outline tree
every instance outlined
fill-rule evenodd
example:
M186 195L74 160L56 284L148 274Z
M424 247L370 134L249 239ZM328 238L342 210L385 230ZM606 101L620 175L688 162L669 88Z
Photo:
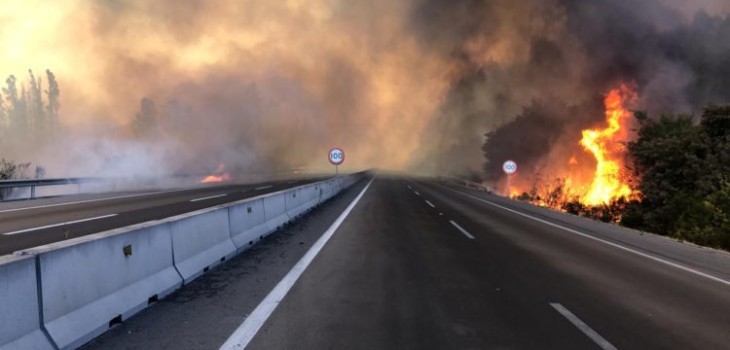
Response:
M0 94L0 140L4 139L7 123L7 115L5 105L6 104L2 103L3 99L2 94Z
M60 106L60 90L55 76L50 70L46 70L48 88L49 89L45 90L47 97L46 113L51 129L56 129L59 123L59 118L58 113Z
M17 85L17 80L14 75L10 75L6 80L6 85L3 89L6 98L5 99L10 130L17 135L21 135L26 136L28 131L27 106L27 90L22 85L19 93Z
M132 126L134 133L137 137L143 137L156 134L157 130L157 111L154 103L150 98L144 97L140 102L140 110L135 115Z
M42 82L40 77L36 78L31 69L29 71L30 87L28 95L27 112L34 132L36 137L43 139L47 133L48 128L46 115L43 104L42 95Z
M712 193L701 200L690 202L677 221L675 237L694 242L698 244L720 248L730 249L730 181L726 181L721 189Z
M726 230L724 220L730 220L730 207L725 205L730 175L730 106L718 107L712 106L705 109L699 124L694 123L692 116L662 116L656 121L644 113L637 113L640 127L637 140L628 144L633 170L639 179L639 189L642 194L641 202L631 202L625 209L626 219L622 224L701 243L730 249L730 231Z
M27 178L27 171L30 166L30 163L16 163L13 161L9 161L4 159L0 159L0 180L6 180ZM12 194L12 188L5 188L0 190L0 200L7 198Z

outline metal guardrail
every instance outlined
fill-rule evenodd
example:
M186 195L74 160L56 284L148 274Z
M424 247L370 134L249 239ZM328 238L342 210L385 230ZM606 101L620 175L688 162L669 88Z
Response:
M81 193L81 185L85 184L106 182L111 184L113 190L118 190L121 185L123 187L128 184L135 184L137 189L147 183L152 184L157 184L169 180L190 180L196 183L212 173L174 174L161 177L91 177L67 178L29 179L0 180L0 202L7 200L14 188L26 188L30 187L30 196L25 198L32 199L37 198L37 187L48 186L78 185ZM248 182L252 182L263 180L262 177L268 180L300 178L315 176L316 178L319 174L303 173L301 168L291 169L251 172L240 172L228 173L233 180ZM218 172L211 175L222 175L223 173Z
M30 198L32 199L36 198L36 187L43 186L75 185L80 185L88 183L96 183L106 181L104 178L57 178L53 179L31 179L9 180L0 180L0 190L15 188L30 187L31 191ZM2 201L5 193L0 193L0 201Z
M492 189L485 185L461 178L452 176L439 176L439 179L443 181L453 181L458 183L463 186L468 188L472 188L490 193L492 193Z

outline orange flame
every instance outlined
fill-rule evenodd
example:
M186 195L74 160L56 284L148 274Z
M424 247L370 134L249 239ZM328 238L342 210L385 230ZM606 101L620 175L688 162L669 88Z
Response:
M225 163L220 163L217 168L216 173L207 176L203 178L198 182L203 183L216 183L221 182L228 181L232 179L231 173L224 172L225 168Z
M631 138L629 126L632 114L629 108L637 103L637 95L635 85L622 84L611 91L604 97L606 127L582 130L582 138L579 143L583 150L591 154L596 162L594 166L573 154L564 162L553 162L553 164L562 164L550 174L564 181L546 182L539 181L531 184L524 181L513 181L508 196L515 198L524 196L533 204L561 209L566 202L576 200L587 206L596 206L609 203L622 197L633 199L640 194L632 188L622 176L626 151L625 143ZM524 190L528 186L533 186L528 192Z
M593 155L596 160L596 166L594 178L587 193L581 197L581 202L587 205L597 205L604 204L621 197L631 197L634 192L621 178L620 173L623 166L623 155L625 151L623 144L628 139L628 130L625 125L631 113L627 106L635 103L637 98L635 88L622 84L621 86L610 91L604 100L607 126L603 129L588 129L582 131L581 146Z

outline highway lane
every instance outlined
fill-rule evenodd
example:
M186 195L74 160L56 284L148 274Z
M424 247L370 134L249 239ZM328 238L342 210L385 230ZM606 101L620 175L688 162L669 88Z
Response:
M347 213L345 197L353 208L339 224L332 213L324 219L304 221L285 230L287 244L264 244L257 253L242 256L182 291L90 344L87 349L163 348L178 349L216 349L230 337L236 340L258 316L264 322L247 345L249 349L725 349L730 342L730 285L642 256L484 202L430 181L378 176L357 203L355 197L365 186L361 183L330 204L314 211L314 217L337 209L341 217ZM311 259L305 259L319 244L312 242L330 225L331 237ZM283 295L262 291L262 281L269 291L280 291L276 281L291 281L292 274L297 277ZM713 254L716 266L724 266L730 259L728 254ZM276 307L268 314L262 305L273 296ZM302 255L309 265L293 267ZM669 251L668 245L648 248ZM646 243L637 241L632 250ZM301 247L314 247L305 254Z
M372 187L271 316L250 344L249 349L295 348L300 349L370 349L374 348L451 349L720 349L730 344L730 288L726 285L587 239L446 190L434 184L381 178Z
M320 179L292 180L240 185L218 185L197 187L192 189L183 189L144 193L112 193L104 195L83 196L67 196L43 200L4 203L0 204L0 255L12 253L19 250L147 221L159 219L281 190L306 184Z

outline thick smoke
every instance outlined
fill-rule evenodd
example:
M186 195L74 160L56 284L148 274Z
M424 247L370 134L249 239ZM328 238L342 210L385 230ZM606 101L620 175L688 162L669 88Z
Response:
M49 175L92 175L109 172L108 163L139 164L117 174L126 175L211 171L223 162L231 171L254 172L306 167L310 171L332 171L326 157L329 147L338 146L347 150L347 161L341 168L342 172L376 166L403 170L419 144L421 134L449 83L445 76L450 61L417 45L406 22L409 4L389 1L242 1L215 3L204 1L96 1L78 0L65 2L30 1L8 21L0 23L0 37L18 45L16 58L9 57L0 70L24 72L28 67L49 67L58 75L62 92L61 119L66 128L44 146L25 147L5 157L32 160L47 165ZM132 118L140 109L140 100L146 97L155 102L158 130L143 137L133 134ZM85 157L69 153L87 149ZM39 18L34 12L37 8L46 9ZM26 31L17 30L20 24L30 28Z
M420 169L442 173L457 173L469 169L485 169L488 180L496 181L502 177L500 165L506 159L515 159L521 164L522 174L539 176L557 162L563 163L573 156L581 157L579 145L580 130L598 125L603 120L602 95L621 83L636 84L641 99L635 108L657 112L695 112L708 104L730 102L730 41L725 39L730 33L729 4L718 1L663 1L655 0L627 1L604 0L588 1L555 0L543 1L455 1L423 0L417 6L414 26L423 38L423 45L428 46L434 41L436 48L459 62L459 71L444 101L436 112L421 153L415 160ZM477 152L484 142L486 132L489 140L483 149L487 158Z
M528 169L538 169L554 157L567 155L576 146L579 130L601 122L601 95L620 82L636 83L641 98L639 108L655 111L695 111L707 104L730 101L730 22L727 1L630 0L497 0L489 1L463 0L355 1L351 0L206 2L200 0L154 1L80 0L62 1L29 0L9 6L0 27L0 38L6 50L0 61L0 73L10 74L49 68L56 73L61 89L60 129L48 140L0 140L3 156L46 164L49 175L156 175L212 171L222 162L233 172L252 172L305 167L310 171L329 170L325 157L328 147L339 146L348 152L344 171L372 167L444 173L484 168L483 142L485 132L500 142L488 152L487 172L495 178L501 158L515 158ZM145 96L155 102L156 114L155 130L142 136L133 133L133 118Z

